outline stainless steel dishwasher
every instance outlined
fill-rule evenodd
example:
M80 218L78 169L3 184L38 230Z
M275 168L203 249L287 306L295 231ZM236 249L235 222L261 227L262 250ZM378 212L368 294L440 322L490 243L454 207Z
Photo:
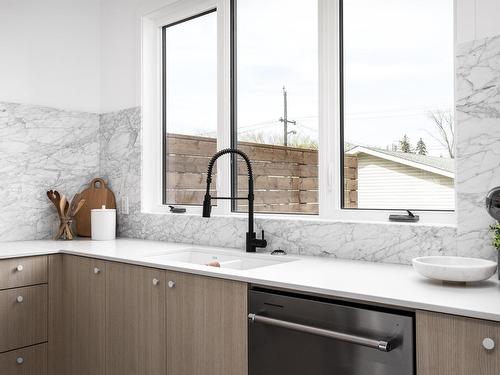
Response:
M414 318L412 313L364 306L285 292L258 288L253 287L249 292L249 375L413 375L415 371L414 358Z

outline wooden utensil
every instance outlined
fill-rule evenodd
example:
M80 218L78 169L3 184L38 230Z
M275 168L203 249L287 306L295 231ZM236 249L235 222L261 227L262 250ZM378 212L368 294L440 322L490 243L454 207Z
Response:
M95 178L90 182L89 187L80 193L80 198L85 199L86 203L81 208L75 216L76 222L76 231L79 236L86 237L91 237L90 214L91 209L96 209L100 208L104 205L107 209L112 209L116 208L116 203L114 194L107 186L105 181L101 178Z
M71 222L71 218L69 214L69 204L66 197L63 194L60 200L61 223L62 229L62 230L66 238L66 239L70 240L74 239L72 231L70 227Z
M76 193L73 197L71 201L69 209L71 211L69 212L74 214L76 209L78 205L81 200L80 195L79 193Z
M55 206L59 215L60 216L61 216L60 207L60 203L58 197L59 197L59 193L58 192L53 190L50 190L46 192L49 199Z
M54 194L56 201L59 214L62 215L61 209L60 208L60 204L61 196L59 192L55 190L54 193Z
M50 201L53 203L56 208L60 222L58 232L55 237L55 239L59 239L63 235L65 226L63 224L62 216L60 208L59 192L53 190L49 190L48 192L47 190L47 195Z

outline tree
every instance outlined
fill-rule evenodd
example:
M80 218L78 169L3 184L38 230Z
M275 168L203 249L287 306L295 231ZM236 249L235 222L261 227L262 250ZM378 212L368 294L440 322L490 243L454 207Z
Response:
M408 136L405 134L401 140L399 142L399 147L401 152L406 153L412 153L412 147Z
M244 133L240 136L239 140L249 142L262 144L283 145L283 134L269 133L265 134L262 132L247 132L249 133ZM309 136L301 133L295 135L288 140L288 146L291 147L301 148L314 150L318 150L318 141L313 139Z
M426 145L422 139L421 137L417 143L416 148L416 153L419 155L427 155L428 152L427 151Z
M453 159L455 154L455 143L454 122L453 115L450 111L446 111L436 110L428 112L429 117L434 123L438 131L437 136L430 133L429 134L443 146L447 150L449 157Z

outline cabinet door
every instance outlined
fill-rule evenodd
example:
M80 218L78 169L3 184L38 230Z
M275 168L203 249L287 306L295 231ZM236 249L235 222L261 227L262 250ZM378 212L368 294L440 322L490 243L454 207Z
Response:
M0 260L0 289L5 289L24 286L41 284L47 282L47 256L39 256L37 257L28 257L8 259Z
M0 354L0 374L5 375L47 375L47 349L46 344L40 344Z
M417 357L417 375L496 375L500 374L500 323L465 318L449 315L418 311L416 317ZM483 346L483 339L490 339L485 342L486 346L491 343L495 344L493 348L488 349Z
M65 374L78 375L105 375L105 262L87 258L65 255L63 259L63 308L64 340L65 350L60 359L65 362Z
M117 263L106 263L106 309L107 313L106 326L106 375L165 375L165 346L165 271Z
M0 291L0 352L3 352L47 341L47 285L34 286Z
M48 339L47 347L48 367L48 374L53 375L66 375L65 370L65 363L62 359L62 354L65 350L64 324L63 295L63 254L55 254L49 256L49 260L48 265L49 269L48 274L49 278L48 283Z
M173 272L167 272L167 312L166 316L167 326L167 375L246 375L248 370L247 351L247 285L243 283Z

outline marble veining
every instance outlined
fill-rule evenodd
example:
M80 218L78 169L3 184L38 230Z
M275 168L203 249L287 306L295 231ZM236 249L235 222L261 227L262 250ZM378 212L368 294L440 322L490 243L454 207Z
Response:
M140 108L134 108L106 114L100 116L101 160L101 173L109 182L119 201L123 195L129 197L130 209L129 214L125 215L118 210L119 234L124 237L179 242L215 246L244 248L247 218L213 217L209 219L191 215L158 215L141 213L140 190L141 165L140 120ZM286 249L289 253L371 261L410 264L412 258L417 256L443 254L454 255L456 250L455 242L456 228L438 226L332 222L317 220L296 220L273 218L256 220L256 232L265 229L269 245L267 250L279 248Z
M491 244L491 234L487 228L493 221L484 209L484 200L489 189L500 185L500 36L462 43L457 50L456 67L457 71L456 96L457 175L456 179L458 230L458 254L465 256L478 256L484 258L496 259L496 254Z
M99 119L97 114L67 111L37 106L0 102L0 175L2 179L0 186L0 241L42 239L50 238L53 234L56 217L55 210L45 194L48 189L54 188L68 194L73 194L80 190L83 184L89 181L98 170L99 153L98 138Z

